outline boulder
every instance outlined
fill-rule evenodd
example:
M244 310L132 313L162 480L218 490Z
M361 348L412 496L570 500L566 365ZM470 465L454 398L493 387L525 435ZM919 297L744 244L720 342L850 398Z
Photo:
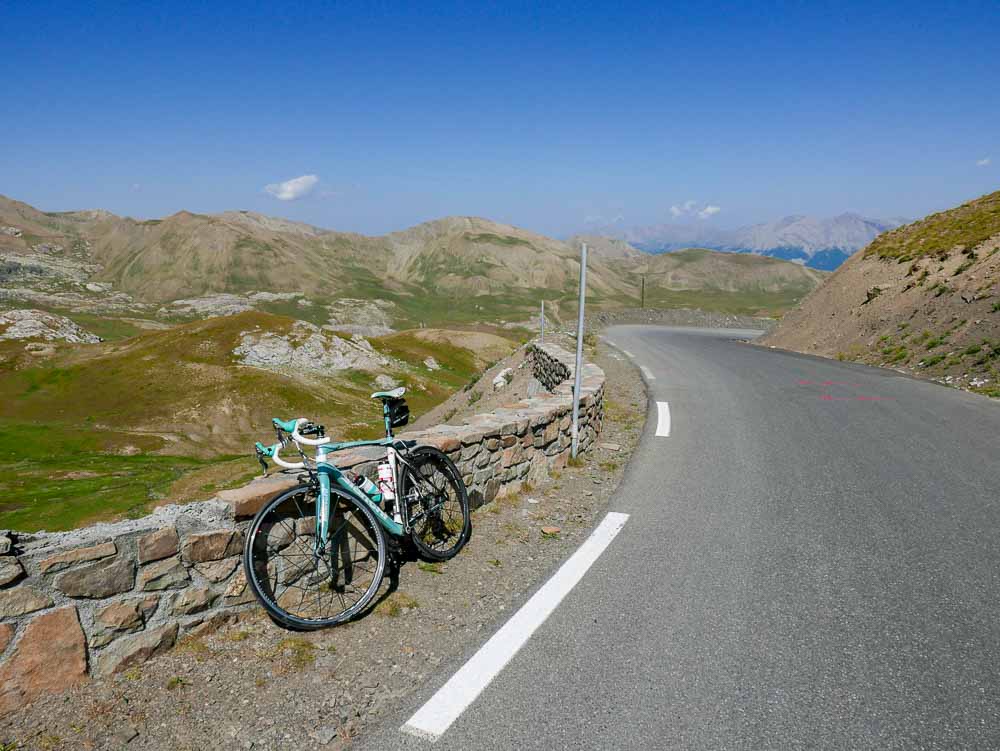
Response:
M118 551L115 543L109 541L98 545L72 549L44 559L38 564L42 573L50 573L65 569L76 563L92 561L115 555Z
M117 558L110 560L87 565L72 569L61 574L55 579L55 587L68 596L81 598L100 599L132 590L135 582L135 566L132 561L124 558Z
M23 576L24 570L19 560L14 556L2 556L0 559L0 586L4 586L15 581Z
M25 627L23 635L10 657L0 668L0 716L10 713L44 693L59 691L87 681L87 664L85 639L75 607L69 606L38 616Z
M178 630L178 623L171 623L135 636L120 639L101 653L95 667L95 673L101 676L108 676L122 671L133 665L140 664L168 650L175 642Z
M175 556L170 558L155 562L141 568L139 572L139 588L145 591L154 591L184 587L190 580L187 570L182 564L179 557Z
M13 624L8 623L6 624L0 624L0 656L2 654L13 639L15 632Z
M14 617L50 607L54 604L49 596L26 585L22 585L11 589L0 591L0 618Z
M181 552L183 560L187 563L197 563L215 561L242 553L243 537L242 532L235 530L219 530L211 532L191 534L185 540Z
M143 564L169 557L177 554L179 547L179 538L175 527L167 527L145 535L138 540L138 562Z

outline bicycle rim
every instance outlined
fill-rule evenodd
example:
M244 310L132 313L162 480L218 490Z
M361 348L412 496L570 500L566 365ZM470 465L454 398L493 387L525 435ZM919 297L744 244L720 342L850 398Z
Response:
M385 571L386 553L384 534L369 510L350 497L335 491L331 496L330 536L327 544L318 550L315 541L315 491L301 485L273 499L255 518L250 528L245 548L244 563L248 584L269 614L287 626L303 629L315 629L342 623L358 615L370 602L377 592Z

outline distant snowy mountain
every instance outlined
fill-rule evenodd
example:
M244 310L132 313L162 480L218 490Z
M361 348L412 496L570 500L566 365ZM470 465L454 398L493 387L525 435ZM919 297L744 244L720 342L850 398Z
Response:
M717 250L758 254L799 262L816 269L835 270L851 255L868 244L878 235L906 223L898 219L882 220L867 218L850 212L827 219L797 215L766 223L730 230L718 229L704 223L666 224L632 228L611 227L593 234L603 234L622 239L647 252L659 253L695 246Z

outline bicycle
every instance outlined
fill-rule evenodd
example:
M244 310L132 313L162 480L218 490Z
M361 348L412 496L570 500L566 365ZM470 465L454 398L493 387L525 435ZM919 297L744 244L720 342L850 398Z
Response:
M449 560L459 552L471 536L471 519L467 491L456 465L438 448L395 439L392 430L408 423L409 409L404 400L405 388L373 393L371 398L382 400L385 438L333 443L322 426L301 418L290 420L272 419L278 441L270 446L255 444L257 458L267 472L266 458L287 469L304 469L306 473L299 485L275 496L256 514L247 531L243 559L247 583L269 615L284 626L300 630L313 630L345 622L361 614L379 591L390 555L394 565L407 539L421 557L433 561ZM338 451L365 446L386 447L385 458L378 464L378 484L360 475L352 479L335 466L330 455ZM297 462L285 461L278 452L292 442L301 459ZM315 458L307 457L301 446L316 446Z

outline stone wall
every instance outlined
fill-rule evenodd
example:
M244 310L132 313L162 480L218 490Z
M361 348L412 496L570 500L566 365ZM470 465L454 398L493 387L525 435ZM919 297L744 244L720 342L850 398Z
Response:
M123 671L172 647L178 637L203 634L256 605L240 566L244 532L252 516L272 495L297 483L297 473L278 473L235 490L223 491L213 501L162 507L142 518L61 533L0 533L0 714L18 708L43 693ZM461 471L474 508L520 489L526 483L540 481L569 460L574 355L552 344L528 344L528 355L535 377L550 391L469 419L466 424L400 434L400 438L437 446L454 460ZM587 450L599 434L603 418L604 373L596 366L583 365L580 411L580 449ZM368 474L376 471L377 449L339 453L337 466Z

